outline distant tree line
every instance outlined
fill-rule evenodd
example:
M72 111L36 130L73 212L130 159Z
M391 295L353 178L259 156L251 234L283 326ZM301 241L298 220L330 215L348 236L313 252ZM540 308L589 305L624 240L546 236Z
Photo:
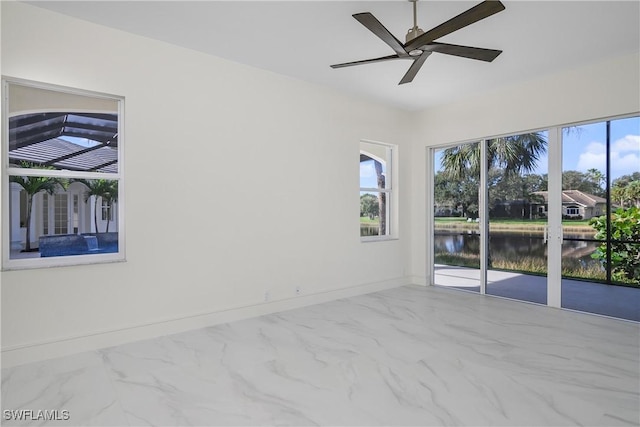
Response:
M525 204L538 203L542 201L532 193L548 190L548 174L509 174L502 170L490 168L488 174L489 198L488 203L490 212L495 212L505 203L518 201ZM442 170L435 174L434 192L436 205L441 214L456 216L470 217L477 216L478 208L479 175L466 174L453 180L447 170ZM601 197L606 197L606 179L602 173L596 169L591 169L587 172L573 171L563 171L563 190L578 190L585 193ZM640 208L640 171L632 174L621 176L613 181L611 187L611 202L618 207L628 207L635 206Z

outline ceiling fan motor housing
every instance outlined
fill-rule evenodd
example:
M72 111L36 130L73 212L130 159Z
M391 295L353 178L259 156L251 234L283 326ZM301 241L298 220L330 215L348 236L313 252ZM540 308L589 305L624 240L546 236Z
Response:
M423 34L424 34L424 32L421 28L417 27L411 27L413 28L409 29L407 34L406 35L406 41L407 43L417 37Z

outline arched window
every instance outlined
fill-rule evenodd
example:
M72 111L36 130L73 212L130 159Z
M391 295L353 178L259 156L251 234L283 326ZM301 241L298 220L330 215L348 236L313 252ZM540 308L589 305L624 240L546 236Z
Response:
M392 170L393 158L395 147L388 144L361 141L360 146L360 236L365 240L374 240L383 237L390 237L396 232L392 226L393 220L394 187Z

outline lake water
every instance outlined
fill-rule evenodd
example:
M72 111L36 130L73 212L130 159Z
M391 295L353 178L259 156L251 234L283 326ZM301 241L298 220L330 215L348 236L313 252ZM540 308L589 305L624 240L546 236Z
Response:
M361 237L373 236L377 236L379 233L379 226L375 225L373 225L361 224L360 227L361 231L360 233Z
M547 259L547 246L542 232L490 231L489 246L490 262L496 262L503 261L509 263L520 262L525 259L529 265L546 265ZM478 232L440 230L436 230L433 242L436 259L448 255L448 260L467 257L467 262L474 257L478 258L480 250L480 240ZM572 268L586 268L590 266L599 270L599 261L592 259L591 255L600 243L583 240L593 239L593 233L565 233L565 240L562 246L563 267ZM378 226L361 225L361 236L370 236L378 234ZM464 265L463 260L459 264L454 261L447 264L454 265Z
M547 255L547 246L542 233L522 232L503 232L491 231L489 238L489 250L490 262L497 262L502 261L506 263L526 262L531 265L546 265ZM445 231L437 230L434 239L434 253L436 257L452 256L479 255L480 249L480 236L476 233ZM562 245L563 267L573 265L585 268L591 266L598 269L599 261L592 259L591 255L600 243L581 240L594 238L592 233L566 235L565 238L574 240L565 240Z

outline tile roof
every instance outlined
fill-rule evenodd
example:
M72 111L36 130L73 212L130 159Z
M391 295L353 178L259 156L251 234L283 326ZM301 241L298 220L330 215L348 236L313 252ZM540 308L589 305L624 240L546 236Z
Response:
M562 204L577 204L586 207L594 207L598 204L606 204L606 199L601 197L590 194L577 190L562 190ZM548 203L548 191L540 191L532 193L541 196L544 198L545 203Z

